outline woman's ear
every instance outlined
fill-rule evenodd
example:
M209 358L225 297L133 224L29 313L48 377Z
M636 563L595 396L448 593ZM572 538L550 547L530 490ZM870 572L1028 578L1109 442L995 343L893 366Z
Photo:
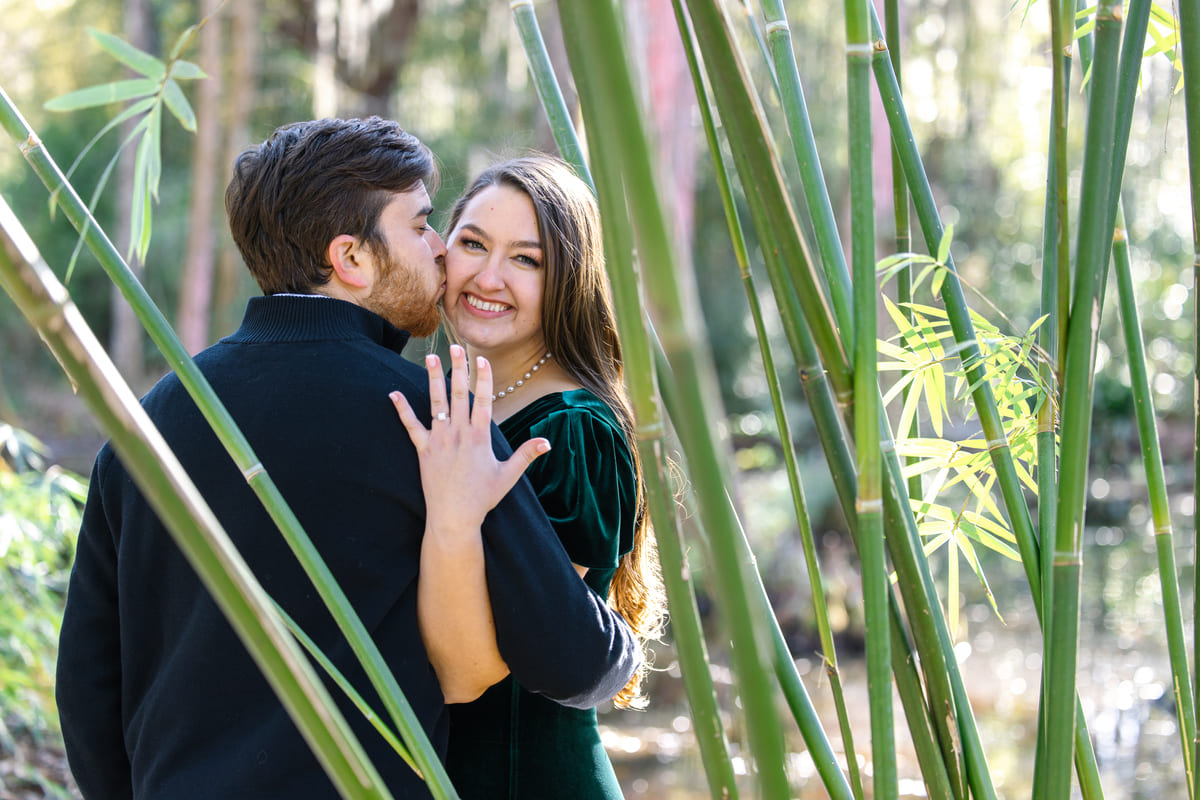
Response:
M357 238L348 234L342 234L331 240L327 250L327 255L337 280L349 287L363 289L370 285L369 265L370 259L366 258L361 244Z

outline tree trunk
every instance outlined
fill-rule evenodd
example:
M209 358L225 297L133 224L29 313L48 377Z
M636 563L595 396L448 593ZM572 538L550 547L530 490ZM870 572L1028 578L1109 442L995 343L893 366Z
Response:
M221 124L219 109L222 84L221 21L213 17L199 32L199 63L209 76L198 83L196 103L197 126L193 162L191 207L189 213L188 239L180 288L176 325L181 341L190 353L195 354L208 345L214 272L216 231L214 225L214 214L219 170L218 159L220 150ZM219 0L201 0L200 15L207 18L216 13Z
M395 0L387 5L371 0L316 0L317 69L314 105L317 116L391 116L392 100L400 69L407 57L408 43L417 26L421 0Z
M144 380L143 333L141 325L135 314L118 289L114 285L111 295L111 323L109 348L114 363L132 387L139 389ZM123 253L128 253L131 241L131 210L130 203L133 193L136 147L130 146L122 152L117 170L117 198L116 243ZM151 51L154 35L153 12L149 0L124 0L125 40L131 44L146 51ZM141 281L144 266L130 255L129 265L134 275ZM135 123L131 121L124 124L121 129L122 141L128 136Z
M228 134L220 175L229 176L235 158L250 142L250 117L257 95L260 0L241 0L228 6L231 15L231 28L226 103L227 115L225 127ZM227 237L221 237L213 327L221 333L232 331L239 321L240 306L235 302L248 282L246 271L236 250Z

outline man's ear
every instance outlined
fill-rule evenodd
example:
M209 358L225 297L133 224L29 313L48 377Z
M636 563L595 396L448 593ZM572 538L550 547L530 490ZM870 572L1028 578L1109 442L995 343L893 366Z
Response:
M366 288L372 283L368 271L369 259L364 257L363 247L357 238L348 234L342 234L332 239L327 249L327 256L337 279L345 285L355 288Z

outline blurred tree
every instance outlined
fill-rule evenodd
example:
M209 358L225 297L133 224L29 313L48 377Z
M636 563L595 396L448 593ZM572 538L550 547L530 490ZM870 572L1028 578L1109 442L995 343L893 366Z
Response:
M142 385L145 368L143 354L144 337L141 324L115 285L111 290L111 327L109 351L114 363L133 387ZM149 0L124 0L124 27L123 38L130 44L146 52L155 52L156 28L152 6ZM129 198L133 196L136 148L127 146L121 155L117 170L116 194L118 198ZM117 217L114 234L117 247L122 253L129 254L132 218L130 203L126 200L116 203ZM138 120L129 120L120 127L121 142L126 141L136 126ZM134 256L127 256L134 274L140 278L144 273L144 265ZM126 70L127 77L139 77L131 70Z
M221 21L212 18L218 11L220 0L200 0L199 9L202 17L209 20L199 32L199 63L209 76L198 83L195 103L197 126L192 162L191 206L188 219L188 238L179 295L176 328L181 340L190 353L197 353L210 343L210 323L217 235L215 223L219 176L225 171L220 163L223 118L220 112L220 100L225 84L222 68Z

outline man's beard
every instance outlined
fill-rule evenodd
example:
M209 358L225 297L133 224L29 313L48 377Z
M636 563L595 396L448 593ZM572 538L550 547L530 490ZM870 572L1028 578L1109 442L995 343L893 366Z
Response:
M416 271L403 265L389 253L381 261L381 271L376 284L363 303L364 307L383 317L398 328L405 330L418 337L426 337L435 332L442 319L437 301L438 286L430 290Z

